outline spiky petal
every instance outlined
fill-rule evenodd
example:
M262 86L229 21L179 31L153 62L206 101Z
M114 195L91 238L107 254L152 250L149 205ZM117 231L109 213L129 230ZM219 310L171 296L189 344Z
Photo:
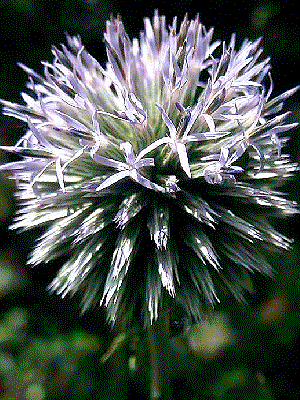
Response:
M99 303L107 308L109 319L113 321L124 311L129 315L141 312L146 324L157 319L164 296L176 297L182 304L190 317L199 318L203 304L220 302L219 286L227 287L239 300L243 296L237 285L236 273L257 271L272 276L272 268L263 256L265 249L288 249L292 241L274 230L269 222L270 217L291 215L297 212L296 203L283 197L277 188L292 176L297 167L283 151L287 139L283 134L297 125L284 122L289 113L281 113L284 101L300 87L292 89L273 99L269 59L261 59L260 41L245 40L240 49L236 49L234 34L228 46L224 43L219 58L213 54L221 42L211 43L213 30L206 30L197 17L189 22L186 16L177 30L177 17L167 29L165 18L156 12L152 23L147 17L139 40L129 38L120 19L111 18L107 23L104 38L108 59L105 69L86 51L79 37L67 37L68 46L52 47L53 63L44 62L44 74L40 75L20 63L29 76L28 93L22 93L24 106L2 100L3 112L28 123L27 131L15 146L1 146L3 150L18 154L23 159L0 166L1 171L9 171L16 181L19 206L12 228L23 230L43 226L46 230L36 243L28 262L35 266L64 255L66 261L49 287L63 295L83 289L83 309ZM206 82L201 82L203 70L210 76Z

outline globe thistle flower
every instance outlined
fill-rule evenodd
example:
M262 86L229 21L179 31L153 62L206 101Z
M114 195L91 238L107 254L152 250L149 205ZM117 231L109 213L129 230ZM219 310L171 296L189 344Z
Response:
M297 213L296 203L286 199L278 188L292 176L297 167L282 150L287 140L283 134L297 125L284 122L289 113L281 111L286 98L294 94L298 87L273 98L269 59L261 59L260 41L245 40L237 50L233 34L228 45L212 41L213 30L206 30L197 17L189 22L186 16L178 28L176 16L168 28L164 17L155 13L153 20L146 18L139 39L129 39L120 18L108 20L104 37L108 60L104 69L85 49L79 36L67 37L68 46L52 47L53 63L44 62L44 76L21 64L29 76L28 93L22 93L24 105L3 101L3 113L27 122L28 130L14 146L1 146L3 150L15 153L22 159L1 166L1 171L10 171L16 182L19 208L11 228L24 230L40 227L46 228L29 257L28 264L35 266L64 256L65 261L49 288L64 296L83 289L83 310L99 303L107 308L108 318L113 322L123 310L129 315L139 310L147 325L156 319L165 296L176 297L191 317L199 319L203 304L219 303L219 293L226 287L239 299L243 295L238 286L241 273L258 271L266 275L272 275L272 269L265 257L265 250L288 249L292 241L272 228L269 221L271 217L283 217Z

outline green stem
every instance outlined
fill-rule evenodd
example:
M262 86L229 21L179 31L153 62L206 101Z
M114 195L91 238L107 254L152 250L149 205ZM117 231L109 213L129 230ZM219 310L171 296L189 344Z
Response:
M150 355L150 386L151 400L167 400L171 399L170 353L169 319L170 319L169 310L161 310L158 318L151 326L148 332L148 336Z

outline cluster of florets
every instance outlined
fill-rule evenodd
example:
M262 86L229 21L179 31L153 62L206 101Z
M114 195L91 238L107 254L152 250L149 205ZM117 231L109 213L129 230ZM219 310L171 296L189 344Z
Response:
M68 258L51 285L52 289L64 295L82 288L84 309L98 302L106 306L111 321L122 311L133 312L138 306L149 323L157 317L164 293L177 298L191 316L198 317L204 300L212 304L219 300L215 286L225 286L240 298L238 283L244 273L257 270L269 275L272 269L260 251L267 245L287 249L291 241L269 226L268 215L284 216L297 212L295 203L285 199L276 190L297 168L281 150L287 139L281 134L296 125L283 122L289 113L280 113L285 99L294 93L297 87L271 100L272 86L269 59L261 59L260 41L245 40L240 49L235 50L235 36L220 50L220 42L211 43L213 30L207 31L197 18L190 21L185 17L177 31L177 18L168 29L164 18L156 13L152 23L147 17L144 21L145 28L138 39L129 39L119 18L108 21L104 38L109 62L104 69L86 50L78 37L67 37L68 47L53 48L54 63L44 62L44 77L21 64L30 77L27 86L30 93L22 93L25 106L3 101L4 113L27 122L28 130L15 146L1 148L21 155L21 160L3 165L0 169L11 171L17 183L17 195L21 204L12 227L23 229L46 226L45 232L38 241L29 259L29 264L36 265L62 256Z

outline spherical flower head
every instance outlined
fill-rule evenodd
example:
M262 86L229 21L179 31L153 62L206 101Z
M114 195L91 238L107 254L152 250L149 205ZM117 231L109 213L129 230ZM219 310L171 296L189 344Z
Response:
M284 101L299 88L294 88L273 99L269 59L261 59L260 40L246 41L236 50L234 34L228 45L212 42L213 29L206 30L197 17L189 22L186 16L178 27L176 17L168 28L165 18L155 13L152 23L147 17L139 39L130 40L119 17L107 21L104 38L108 59L105 69L84 48L79 37L67 37L68 46L53 47L53 63L44 62L43 77L21 64L29 76L28 93L22 93L24 105L2 101L4 113L26 121L28 130L15 146L1 148L18 154L22 159L1 166L1 171L10 171L16 182L20 208L11 227L22 230L43 226L46 230L36 243L28 261L33 266L64 256L65 262L49 287L62 295L83 289L83 310L98 303L106 307L109 320L114 321L123 311L128 315L139 312L147 325L156 320L165 297L176 298L191 317L199 319L203 305L219 303L219 293L226 287L239 299L243 296L238 284L242 275L256 271L270 276L273 270L264 256L266 248L272 251L276 248L288 249L291 241L271 227L268 218L291 215L297 211L295 202L285 199L277 188L293 175L297 167L282 150L287 140L283 133L297 125L284 122L288 114L281 112Z

